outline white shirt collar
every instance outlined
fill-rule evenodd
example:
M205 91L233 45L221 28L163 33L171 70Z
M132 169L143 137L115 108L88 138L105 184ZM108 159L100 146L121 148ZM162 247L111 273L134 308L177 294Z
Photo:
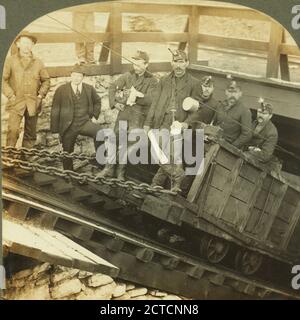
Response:
M81 94L82 90L82 81L78 86L72 83L71 84L72 89L75 94L76 94L77 90L77 86Z

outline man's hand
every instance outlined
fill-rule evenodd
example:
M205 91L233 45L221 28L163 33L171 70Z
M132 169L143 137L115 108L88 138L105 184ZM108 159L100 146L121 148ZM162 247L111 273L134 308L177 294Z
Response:
M146 133L147 135L150 130L150 126L143 126L143 128Z
M250 151L259 152L262 150L260 148L252 146L249 146L248 149Z
M40 115L42 110L42 97L38 96L36 100L36 106L37 114Z
M142 98L144 97L144 94L143 93L138 91L132 86L130 90L130 94L127 100L126 104L130 105L131 106L135 104L136 103L136 99L137 97Z
M182 125L182 129L188 129L189 125L187 124L189 123L183 122L180 124Z
M120 111L123 111L125 107L125 105L121 103L118 102L115 104L115 108Z
M175 129L179 129L181 130L186 129L188 128L188 124L184 122L174 121L171 126L171 130L173 129L177 130Z
M16 101L16 97L17 96L13 95L9 98L8 99L9 103L14 103Z
M60 143L62 143L62 140L60 135L58 134L60 133L53 133L52 136L55 140L59 140Z

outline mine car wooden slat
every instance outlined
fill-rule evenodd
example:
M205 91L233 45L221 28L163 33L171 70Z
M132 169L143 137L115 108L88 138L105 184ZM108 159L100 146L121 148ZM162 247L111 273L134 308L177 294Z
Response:
M214 152L207 152L203 176L196 177L188 195L188 200L197 205L199 217L210 217L209 221L214 221L215 225L220 226L224 223L242 233L244 237L252 238L271 247L299 256L300 246L300 192L298 188L291 185L286 181L267 170L265 166L246 160L239 151L226 144L221 146L214 144L210 148Z

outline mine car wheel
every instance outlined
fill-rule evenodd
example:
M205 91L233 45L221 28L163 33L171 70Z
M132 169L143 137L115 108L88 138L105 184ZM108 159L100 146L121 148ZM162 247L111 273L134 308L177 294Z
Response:
M229 244L217 238L213 237L205 237L201 239L200 249L201 253L201 255L208 259L211 263L218 263L222 261L225 257L227 254L229 250Z
M244 274L247 275L252 275L257 272L262 264L263 258L264 257L260 254L255 252L249 251L245 251L239 250L237 253L235 260L235 264L236 268Z

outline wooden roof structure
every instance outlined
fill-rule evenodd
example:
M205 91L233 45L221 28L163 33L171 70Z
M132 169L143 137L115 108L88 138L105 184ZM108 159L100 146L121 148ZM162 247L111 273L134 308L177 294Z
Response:
M10 252L32 258L37 260L67 267L74 268L91 272L97 272L106 274L115 277L119 273L119 268L110 263L58 232L57 231L44 229L39 226L35 226L25 221L22 221L11 218L3 218L3 237L4 251L7 255Z

